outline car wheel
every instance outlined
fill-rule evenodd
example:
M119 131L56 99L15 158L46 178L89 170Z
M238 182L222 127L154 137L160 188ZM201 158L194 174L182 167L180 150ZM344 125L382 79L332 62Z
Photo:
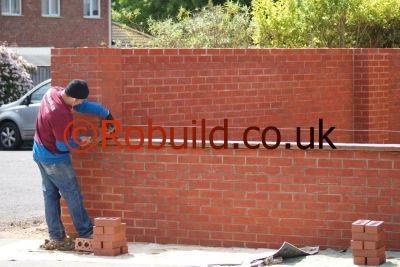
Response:
M14 123L10 122L6 122L0 126L0 147L4 149L5 150L15 150L19 148L21 146L22 142L20 134L18 127Z

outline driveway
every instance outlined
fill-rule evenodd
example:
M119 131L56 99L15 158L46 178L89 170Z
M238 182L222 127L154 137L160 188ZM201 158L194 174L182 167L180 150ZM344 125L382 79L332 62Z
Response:
M32 152L28 147L28 149L17 151L0 151L0 208L0 226L8 225L12 222L17 222L38 217L44 217L44 207L41 186L41 177L37 166L32 158Z

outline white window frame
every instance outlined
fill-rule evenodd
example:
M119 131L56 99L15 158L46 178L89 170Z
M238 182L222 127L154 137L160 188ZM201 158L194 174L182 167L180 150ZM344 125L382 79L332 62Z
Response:
M22 0L1 0L1 5L2 11L1 9L1 14L7 16L21 16L22 14ZM11 3L15 1L19 1L19 13L11 13L11 5L12 7ZM6 11L4 10L3 9L3 1L5 1L9 3L9 5L10 9Z
M42 17L60 17L60 4L61 6L60 0L56 0L58 1L58 7L57 14L50 14L50 11L52 10L51 6L51 2L53 1L49 0L41 0L41 5L43 4L42 1L47 1L48 3L49 11L48 9L49 13L49 14L43 14L42 6L41 9L41 13Z
M97 1L98 3L98 13L100 14L96 15L93 15L93 7L92 2L93 0L89 0L90 15L87 16L85 13L85 0L83 0L83 14L84 12L83 17L86 18L96 18L96 19L101 17L101 0L94 0Z

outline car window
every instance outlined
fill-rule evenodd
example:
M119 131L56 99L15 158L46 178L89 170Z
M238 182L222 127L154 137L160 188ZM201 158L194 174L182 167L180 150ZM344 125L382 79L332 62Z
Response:
M43 97L43 96L47 91L50 87L51 86L50 83L44 85L37 90L31 94L31 104L33 104L40 103Z

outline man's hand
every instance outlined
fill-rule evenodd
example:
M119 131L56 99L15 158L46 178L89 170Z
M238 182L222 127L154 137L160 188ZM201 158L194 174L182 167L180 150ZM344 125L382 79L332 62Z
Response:
M106 132L107 134L111 134L115 132L115 128L113 123L107 123L106 128ZM114 119L110 111L109 112L109 113L107 117L106 116L105 120L114 120Z
M81 147L85 147L89 145L93 142L93 138L90 136L81 136L80 138L83 144L82 146L81 144Z
M110 111L109 110L109 114L104 118L107 120L114 120L114 119Z

